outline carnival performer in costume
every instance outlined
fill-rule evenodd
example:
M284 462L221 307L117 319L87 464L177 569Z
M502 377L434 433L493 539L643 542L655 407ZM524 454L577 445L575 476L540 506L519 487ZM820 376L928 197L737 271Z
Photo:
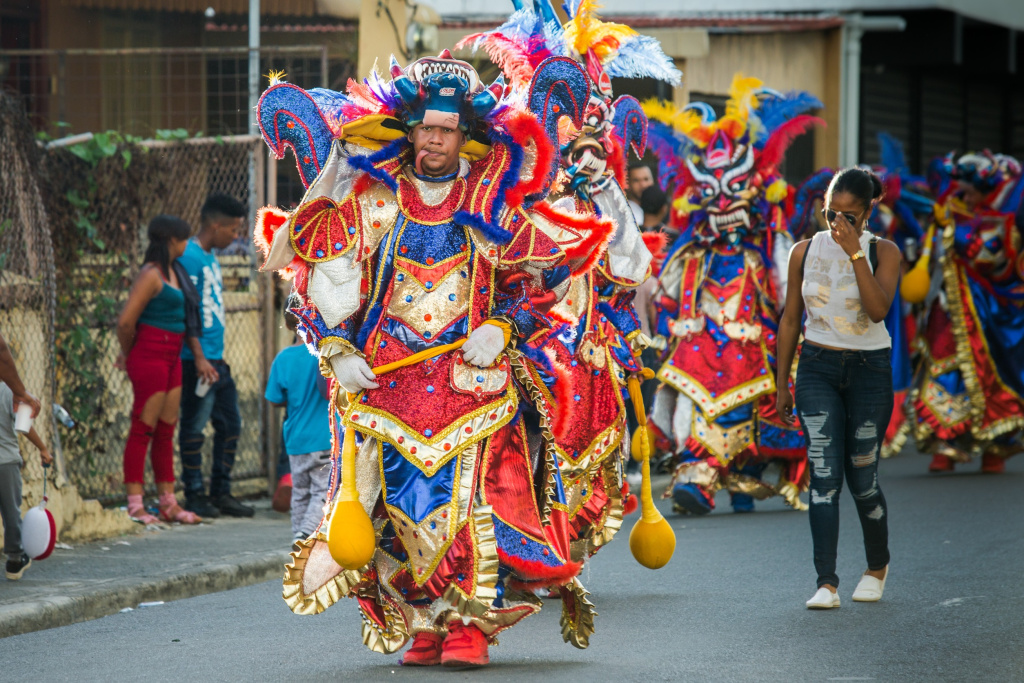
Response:
M943 297L933 287L928 318L922 330L922 359L912 400L916 419L914 433L919 450L933 454L930 471L951 471L958 464L980 455L982 472L1002 473L1006 458L1024 450L1024 352L1024 262L1021 223L1024 218L1024 180L1018 160L986 151L945 158L945 172L952 181L935 206L934 224L926 237L925 253L935 250ZM921 270L923 282L928 283L928 263Z
M357 598L362 613L364 642L374 651L392 653L413 638L404 665L484 665L497 634L540 609L534 590L573 583L582 563L572 559L560 472L544 460L533 460L525 411L534 392L518 352L551 328L550 309L590 265L612 231L608 219L579 215L536 203L547 193L555 168L559 118L579 129L589 88L585 73L571 60L559 57L537 67L528 94L507 92L501 80L484 89L470 64L452 58L446 49L438 58L423 58L403 69L392 59L390 84L374 73L361 84L350 82L347 95L278 84L262 96L259 111L261 128L272 149L280 155L291 144L309 188L301 205L288 217L264 210L258 232L266 239L267 269L292 269L303 306L295 311L323 372L351 396L346 405L336 401L346 433L326 518L315 535L301 543L285 578L285 598L296 613L318 613L345 595ZM349 567L336 562L360 534L334 531L352 504L372 520L371 553ZM578 609L563 629L587 629ZM540 102L535 116L518 102ZM585 591L572 606L585 605Z
M754 499L780 495L796 509L806 509L798 496L807 483L805 447L797 428L786 425L775 412L774 357L779 306L784 297L788 251L792 244L784 205L790 191L778 170L790 141L820 120L801 113L822 105L807 93L783 94L764 88L758 79L735 76L725 114L720 120L706 103L693 103L680 112L658 103L644 103L651 124L652 147L659 156L661 183L676 182L673 221L682 234L668 250L653 300L658 313L657 333L667 341L652 418L662 448L674 453L678 462L669 491L677 511L702 514L712 511L716 491L729 489L736 512L752 512Z
M607 543L621 526L623 511L636 507L623 480L623 458L629 455L626 421L627 375L641 375L640 353L649 340L643 336L633 303L634 289L650 277L651 256L623 192L628 150L641 157L646 147L647 119L638 102L628 95L613 99L610 77L655 77L677 86L681 75L654 39L640 35L627 26L600 21L590 0L565 5L570 21L560 26L549 2L540 0L533 9L514 1L515 12L498 29L465 37L457 46L484 50L516 87L531 82L536 66L552 55L566 55L584 64L591 83L582 129L566 134L561 146L561 166L544 206L613 220L615 232L607 248L594 256L594 267L574 278L566 295L550 310L557 326L523 347L530 384L538 390L545 458L560 469L568 511L573 561L583 561ZM578 583L561 589L563 600L569 600Z

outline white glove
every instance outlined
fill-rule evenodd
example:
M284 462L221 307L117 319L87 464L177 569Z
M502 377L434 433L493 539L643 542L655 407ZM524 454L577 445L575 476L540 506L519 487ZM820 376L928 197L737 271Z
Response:
M494 324L482 324L471 332L462 349L463 355L466 362L479 367L490 366L505 347L505 338L503 330Z
M375 389L379 386L373 381L376 377L364 359L356 353L349 354L338 354L330 358L331 365L335 378L348 393L355 393L363 389Z

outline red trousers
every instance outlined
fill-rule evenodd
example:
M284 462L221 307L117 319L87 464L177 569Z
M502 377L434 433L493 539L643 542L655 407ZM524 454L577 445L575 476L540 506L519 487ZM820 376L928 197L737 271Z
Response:
M175 480L173 465L173 435L176 422L169 423L158 420L152 428L141 421L141 413L148 400L155 394L168 392L181 386L181 361L180 357L184 335L139 323L136 331L135 342L126 359L126 370L133 387L134 397L130 428L124 452L124 483L143 483L146 452L151 451L151 462L156 483L171 482Z

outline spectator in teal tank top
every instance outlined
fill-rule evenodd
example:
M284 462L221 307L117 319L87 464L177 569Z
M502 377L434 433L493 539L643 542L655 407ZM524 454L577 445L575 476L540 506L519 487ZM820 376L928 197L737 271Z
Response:
M181 388L181 366L180 355L184 336L198 334L198 295L184 270L175 261L184 251L191 229L185 221L177 217L162 215L153 218L148 227L149 242L144 264L134 281L117 324L117 335L121 348L118 366L126 370L132 383L134 396L130 427L124 453L124 472L129 517L142 524L156 524L161 520L147 512L143 503L143 484L145 457L149 450L159 498L160 517L165 521L192 524L202 522L201 517L180 507L174 495L173 436L178 417Z
M237 517L253 517L254 509L242 504L231 495L231 472L241 428L236 387L228 364L224 359L225 313L221 270L213 250L228 247L240 233L246 214L245 208L238 200L224 194L213 194L208 197L201 210L201 226L199 232L188 244L180 260L200 295L201 335L186 340L187 345L182 354L182 362L181 427L179 441L186 508L204 517L218 517L222 514ZM207 496L202 476L203 429L212 421L214 434L210 488Z

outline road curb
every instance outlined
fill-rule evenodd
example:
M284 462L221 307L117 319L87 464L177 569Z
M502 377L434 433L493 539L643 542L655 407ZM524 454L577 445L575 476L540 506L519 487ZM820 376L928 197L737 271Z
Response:
M248 556L237 561L206 565L192 572L157 578L136 578L114 579L105 587L79 595L56 596L14 604L0 606L0 638L68 625L111 615L126 607L135 607L142 602L171 601L238 588L282 577L288 557L288 552L275 550L258 555Z

